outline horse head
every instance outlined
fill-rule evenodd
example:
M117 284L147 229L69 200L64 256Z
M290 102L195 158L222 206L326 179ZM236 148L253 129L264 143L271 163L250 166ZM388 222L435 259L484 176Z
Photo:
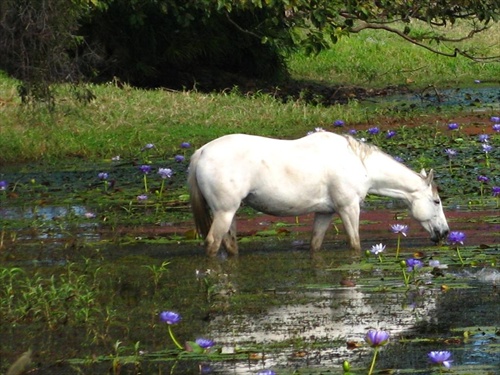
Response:
M410 211L413 218L420 222L423 227L430 235L432 241L437 243L448 235L449 227L443 211L441 200L439 196L437 186L433 183L434 173L431 168L428 175L423 168L419 175L422 179L421 186L416 189L412 196L413 199L410 203Z

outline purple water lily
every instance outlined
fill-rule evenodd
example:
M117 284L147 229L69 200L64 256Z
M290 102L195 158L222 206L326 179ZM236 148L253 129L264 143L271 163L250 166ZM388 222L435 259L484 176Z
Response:
M184 161L185 159L186 158L182 155L175 155L174 160L179 163Z
M489 182L489 178L488 177L483 175L479 175L477 178L478 181L482 183L486 183Z
M191 144L188 142L182 142L180 146L182 149L186 149L191 147Z
M194 341L203 349L208 349L214 346L215 344L213 340L204 338L198 338Z
M0 181L0 191L4 191L6 190L8 186L8 182L4 180Z
M153 148L154 148L154 144L150 143L146 144L141 150L142 151L149 150Z
M367 342L369 346L374 348L384 346L389 340L390 336L388 332L381 330L369 330L365 337L365 341Z
M145 194L140 194L142 195L137 196L137 201L142 202L146 201L148 198L149 197Z
M490 121L496 124L500 123L500 117L498 116L492 116L490 119Z
M419 268L422 268L424 264L423 263L421 260L412 258L409 258L408 260L407 258L405 262L407 267L408 272L414 271Z
M448 238L448 242L450 242L452 244L461 244L463 245L466 238L466 236L463 232L457 231L453 231L449 233Z
M372 127L367 130L367 132L371 135L375 135L379 133L380 131L381 130L377 127Z
M497 132L500 132L500 123L495 123L492 127L493 130Z
M173 174L173 173L172 169L168 168L159 168L158 171L158 173L161 177L163 179L171 178Z
M455 130L459 129L459 125L456 123L451 123L449 124L448 125L448 130Z
M386 138L389 139L394 137L395 135L396 137L397 132L393 130L388 130L386 134Z
M500 196L500 186L493 186L492 189L492 193L493 197L497 197Z
M150 165L141 165L139 168L142 173L147 174L152 171L150 170L152 169Z
M451 366L451 362L453 362L454 361L450 360L451 356L451 352L447 351L430 351L432 352L428 353L428 357L433 364L437 365L441 365L447 368L448 370Z
M478 140L483 143L487 142L489 141L489 137L488 134L482 134L478 135Z
M449 148L447 148L446 150L445 148L445 152L449 157L453 157L457 155L457 151L453 149Z
M160 321L166 323L170 325L179 323L182 319L182 317L178 313L171 311L162 311L159 315Z
M381 243L374 245L371 248L370 252L375 255L379 255L380 254L385 250L386 246Z
M101 180L107 180L109 176L108 173L104 172L102 172L98 174L98 178Z
M409 228L408 227L407 225L398 224L394 224L390 225L392 233L401 234L404 236L406 236Z
M343 120L337 119L339 120L335 120L333 123L333 126L337 127L341 127L344 126L345 122Z

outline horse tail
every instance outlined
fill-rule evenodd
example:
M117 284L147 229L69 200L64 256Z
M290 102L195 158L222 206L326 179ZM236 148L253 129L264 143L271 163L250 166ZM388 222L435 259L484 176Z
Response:
M188 183L190 195L190 203L197 232L204 238L207 236L212 224L212 217L206 200L199 186L197 179L197 166L200 154L199 151L194 153L191 159L189 167Z

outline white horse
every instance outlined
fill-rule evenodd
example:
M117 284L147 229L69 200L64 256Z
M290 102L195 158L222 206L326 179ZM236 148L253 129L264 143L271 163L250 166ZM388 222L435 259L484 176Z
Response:
M400 199L406 202L412 215L431 236L432 241L437 242L446 236L449 229L436 187L433 183L433 170L427 175L424 170L419 174L411 170L374 146L360 142L349 136L343 136L328 132L321 131L296 140L280 140L241 134L229 135L213 140L196 151L190 161L188 182L190 190L190 201L197 230L205 239L207 256L215 256L222 242L229 254L237 254L236 229L235 215L242 202L261 212L277 216L296 216L309 213L315 213L310 249L312 254L319 249L335 212L340 215L352 248L360 251L359 225L360 203L368 193Z

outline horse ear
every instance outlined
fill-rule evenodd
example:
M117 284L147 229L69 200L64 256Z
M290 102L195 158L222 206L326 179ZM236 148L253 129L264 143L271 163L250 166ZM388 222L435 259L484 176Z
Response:
M431 184L433 181L434 176L434 172L432 168L429 172L428 176L426 177L426 181L428 185L432 185Z
M420 171L420 175L424 178L427 178L427 172L426 174L425 169L423 169Z

